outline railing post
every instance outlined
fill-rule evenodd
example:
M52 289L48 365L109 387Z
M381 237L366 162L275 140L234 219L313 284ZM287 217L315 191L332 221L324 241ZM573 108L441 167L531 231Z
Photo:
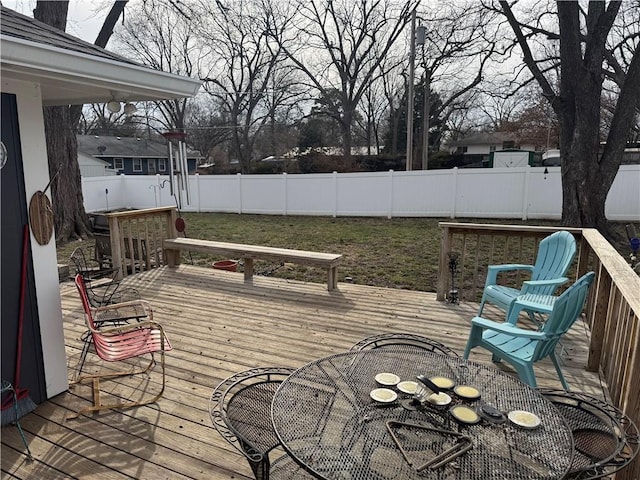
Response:
M175 208L166 212L165 217L166 221L165 226L165 238L177 238L178 234L176 227L177 211ZM181 254L179 250L175 250L169 251L163 248L163 261L164 265L179 266Z
M121 239L120 225L117 217L106 214L109 224L109 230L111 249L113 268L117 269L116 278L120 280L126 275L125 266L123 261L120 237Z
M452 232L448 226L444 226L442 229L441 245L439 259L437 285L437 301L445 301L448 282L448 276L444 273L448 271L447 253L450 251L452 239Z
M586 367L587 371L597 372L600 366L607 321L610 316L609 311L612 281L611 277L599 262L597 276L595 284L594 301L592 308L587 311L587 319L591 330L591 334L588 357Z
M579 240L578 245L579 245L578 258L576 277L575 281L576 280L586 274L588 270L589 253L590 249L589 243L583 235Z

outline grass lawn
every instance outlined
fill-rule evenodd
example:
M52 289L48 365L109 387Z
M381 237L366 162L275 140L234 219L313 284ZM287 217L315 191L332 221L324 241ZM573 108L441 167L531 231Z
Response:
M216 213L184 213L187 237L230 242L272 246L343 254L344 258L339 270L339 281L350 281L359 284L424 291L435 291L441 234L438 222L450 219L414 218L310 217L224 214ZM255 267L256 274L267 274L279 277L306 281L325 282L325 272L320 269L290 264L282 265L256 262ZM58 246L58 263L68 263L71 252L78 246L92 247L93 239L77 241ZM461 222L522 224L552 226L560 223L549 221L535 221L456 219ZM209 267L214 261L224 259L204 255L183 253L183 262ZM619 250L626 257L628 253L626 243L620 243ZM624 231L624 224L615 224L616 230Z

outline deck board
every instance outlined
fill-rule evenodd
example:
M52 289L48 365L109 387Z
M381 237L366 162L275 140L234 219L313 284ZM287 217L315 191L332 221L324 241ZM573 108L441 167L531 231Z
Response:
M181 264L177 269L160 268L127 277L124 284L137 289L154 307L154 319L163 325L174 349L167 354L167 386L162 399L154 405L71 420L65 418L76 409L90 403L92 389L87 385L75 385L70 390L43 404L21 421L36 461L26 463L17 429L11 426L2 427L2 478L35 479L47 478L116 479L173 479L252 478L247 462L222 439L211 425L208 412L209 397L213 388L223 379L239 370L268 365L298 367L319 357L344 351L365 336L392 331L422 334L444 343L462 354L477 304L448 305L435 300L435 293L392 289L340 283L337 290L327 292L326 285L256 276L246 284L242 274ZM577 322L563 342L566 378L573 389L602 397L604 393L598 375L583 370L588 350L587 332L582 322ZM81 306L73 283L60 284L70 378L81 350L80 336L84 330ZM116 395L128 395L133 389L149 391L158 387L159 375L155 372L145 385L127 380L114 382L105 389ZM546 361L535 367L540 386L561 387L551 363ZM84 370L93 372L106 367L91 353ZM489 353L480 350L472 352L472 359L491 364ZM499 317L499 311L487 308L486 315Z

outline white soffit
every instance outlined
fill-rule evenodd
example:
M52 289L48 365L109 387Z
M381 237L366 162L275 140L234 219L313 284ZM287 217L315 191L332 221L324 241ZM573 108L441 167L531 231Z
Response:
M46 45L6 35L0 35L1 78L9 78L41 84L43 106L107 102L114 99L120 101L136 101L191 97L197 93L201 85L199 80L155 70L150 68Z

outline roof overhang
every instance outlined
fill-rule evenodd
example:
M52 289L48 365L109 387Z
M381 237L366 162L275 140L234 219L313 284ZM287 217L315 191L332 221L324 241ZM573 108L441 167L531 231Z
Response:
M111 100L126 101L139 101L191 97L197 93L201 85L199 80L168 73L137 65L54 47L6 35L0 35L1 69L1 77L39 83L41 87L43 106L107 102Z

